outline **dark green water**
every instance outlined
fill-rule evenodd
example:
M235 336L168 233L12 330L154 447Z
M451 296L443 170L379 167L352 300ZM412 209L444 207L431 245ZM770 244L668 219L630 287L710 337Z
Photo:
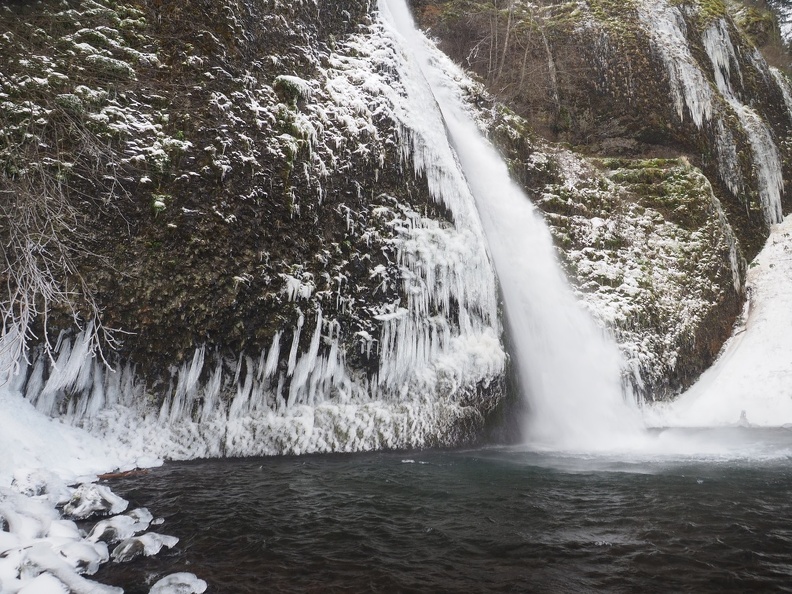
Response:
M113 490L166 519L156 530L182 538L175 550L125 565L108 564L96 578L123 587L129 592L148 592L147 582L169 571L191 571L209 583L209 593L273 592L701 592L792 591L792 433L784 430L765 431L736 429L719 436L732 449L743 440L749 450L744 456L577 456L504 449L464 451L365 454L169 463L145 476L113 481Z

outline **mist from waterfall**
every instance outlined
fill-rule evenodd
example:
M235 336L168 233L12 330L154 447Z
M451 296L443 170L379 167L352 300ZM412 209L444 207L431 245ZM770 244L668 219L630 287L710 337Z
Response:
M480 132L464 104L458 85L441 66L425 38L417 32L404 0L381 0L381 7L385 20L391 20L405 40L405 49L417 62L437 105L426 105L427 111L439 109L451 144L475 199L500 284L520 387L529 408L524 435L533 447L587 451L620 448L642 433L642 421L636 406L623 397L621 382L621 357L616 345L577 302L561 270L548 228L528 198L511 179L506 165L494 147Z

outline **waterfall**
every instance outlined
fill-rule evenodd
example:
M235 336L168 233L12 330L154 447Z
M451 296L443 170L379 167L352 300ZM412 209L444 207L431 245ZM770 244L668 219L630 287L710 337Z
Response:
M632 438L640 432L641 422L637 410L624 400L621 387L621 357L616 346L577 303L560 268L550 234L540 215L522 191L510 178L506 165L495 149L477 128L460 94L459 86L448 73L453 67L416 29L404 0L381 0L380 8L386 21L391 21L405 40L404 49L410 59L416 60L437 105L426 105L426 110L439 109L451 144L474 197L499 279L521 387L530 409L526 432L529 442L538 447L593 450L615 447L622 438Z

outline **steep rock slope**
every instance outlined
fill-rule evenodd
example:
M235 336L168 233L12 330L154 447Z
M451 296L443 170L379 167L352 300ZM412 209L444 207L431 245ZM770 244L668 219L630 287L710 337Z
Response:
M450 0L446 2L413 2L420 22L452 58L479 74L484 88L470 90L483 107L482 125L510 162L513 173L544 212L558 243L560 256L581 297L612 330L628 358L632 387L646 399L667 399L690 385L712 362L730 331L743 299L745 265L762 245L769 229L792 205L785 190L791 166L789 81L780 70L769 67L754 43L777 52L778 65L789 64L771 33L772 16L756 7L716 2L539 2Z
M2 11L2 102L5 274L12 299L3 303L6 355L38 341L14 379L42 411L62 413L101 432L109 429L108 416L128 414L131 406L153 429L118 439L150 439L156 423L168 426L161 450L171 456L270 453L417 446L474 439L505 392L505 355L501 345L495 281L471 199L449 151L426 137L423 105L416 105L409 69L392 34L371 16L368 1L284 3L273 1L173 3L82 1L6 5ZM57 335L77 323L83 332Z

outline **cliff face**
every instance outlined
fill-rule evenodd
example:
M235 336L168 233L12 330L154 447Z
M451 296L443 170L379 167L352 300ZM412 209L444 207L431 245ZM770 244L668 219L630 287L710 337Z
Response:
M260 427L244 429L245 446L206 436L203 455L413 446L469 440L481 434L486 416L504 397L505 354L501 345L495 280L475 218L444 170L454 159L427 143L409 88L409 75L392 34L372 18L368 2L286 3L261 1L242 2L162 3L43 2L38 6L8 5L2 13L3 39L4 195L8 196L8 280L32 304L7 303L6 342L23 344L14 331L32 322L32 340L50 339L27 373L27 391L40 409L86 418L118 402L156 406L163 421L210 424L230 415L241 421L257 411ZM59 331L73 326L72 316L85 332L55 343ZM111 374L90 359L100 349L117 372ZM32 207L41 215L32 223L20 214ZM296 430L310 417L311 430ZM41 243L31 253L30 236ZM47 363L49 349L58 364Z
M272 8L265 3L202 3L186 11L167 2L117 7L75 2L67 11L45 3L23 17L6 8L7 93L18 117L8 149L11 158L27 157L46 174L61 175L67 199L82 194L83 202L70 205L86 239L73 256L106 326L134 332L123 340L121 354L140 363L146 371L160 371L163 359L176 362L197 344L210 343L243 353L249 345L268 345L281 323L296 324L299 306L278 304L284 277L311 279L312 293L344 292L332 277L348 276L350 291L369 276L349 248L349 212L363 202L361 181L372 177L386 151L373 122L356 116L353 105L339 105L331 113L306 113L304 108L319 85L313 81L327 66L332 38L351 32L368 18L366 4L350 2L344 13L328 5L317 16L315 7ZM414 182L402 181L398 157L382 180L377 195ZM379 246L372 246L373 267L386 263ZM10 191L25 178L17 175L5 179ZM431 203L425 190L415 203ZM324 264L315 258L327 250ZM343 168L349 175L329 175Z
M647 399L665 399L685 388L712 362L740 311L746 261L754 258L769 229L792 205L784 189L790 173L790 85L781 70L770 68L757 47L762 47L778 66L789 66L771 14L755 5L702 2L490 2L454 1L413 3L420 22L451 57L477 73L494 104L482 124L510 161L512 171L545 214L555 236L561 258L582 299L613 330L631 364L635 389Z
M84 425L105 430L129 408L144 422L168 424L173 434L157 447L173 456L323 451L458 443L480 437L493 411L506 400L507 369L494 276L482 233L451 153L434 142L397 38L379 19L371 2L197 1L187 7L172 2L76 0L6 3L0 11L0 146L5 295L2 302L4 357L22 364L16 380L43 411L64 413ZM545 212L568 274L592 312L612 330L628 360L628 382L647 399L669 397L690 384L715 356L740 309L745 265L788 203L782 185L790 163L789 89L781 72L769 69L746 36L744 22L717 3L485 3L456 1L415 3L419 18L452 57L481 76L481 83L460 79L486 130L533 201Z

